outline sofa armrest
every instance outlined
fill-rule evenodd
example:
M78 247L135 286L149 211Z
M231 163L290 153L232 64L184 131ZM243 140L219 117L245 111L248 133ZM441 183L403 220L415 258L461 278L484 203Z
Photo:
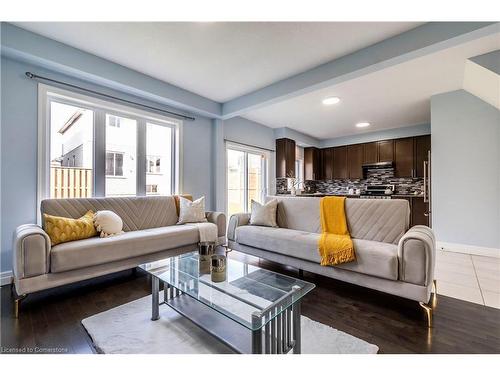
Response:
M228 232L227 236L229 241L235 241L236 239L235 233L237 228L237 227L241 226L248 225L248 224L250 220L250 213L239 213L237 214L233 214L230 219L228 227Z
M31 277L49 273L50 269L50 258L51 242L49 236L40 226L33 224L26 224L18 227L14 233L13 246L13 270L15 279L19 279Z
M226 216L224 213L220 212L206 211L205 215L209 223L210 222L216 224L218 228L218 237L225 237L226 233Z
M434 272L436 252L436 244L434 232L428 226L418 225L409 229L401 238L398 245L399 277L400 280L415 284L427 286L431 286L434 278Z

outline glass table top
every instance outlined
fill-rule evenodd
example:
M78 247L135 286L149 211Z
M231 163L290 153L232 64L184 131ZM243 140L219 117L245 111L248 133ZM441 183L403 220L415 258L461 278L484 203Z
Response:
M314 284L260 268L237 260L227 258L226 270L226 280L221 282L212 282L210 273L203 273L207 266L204 262L211 262L202 258L201 263L199 255L196 251L177 256L141 265L142 269L164 282L203 303L229 318L253 330L260 328L286 309L291 306L314 288Z

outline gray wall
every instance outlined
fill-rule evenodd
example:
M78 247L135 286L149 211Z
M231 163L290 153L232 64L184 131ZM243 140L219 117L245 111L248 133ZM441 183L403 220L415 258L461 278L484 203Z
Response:
M224 139L239 143L243 143L249 145L264 148L270 150L275 150L275 138L273 129L256 122L240 117L236 117L224 121Z
M24 72L33 71L78 84L74 79L2 57L1 62L1 222L1 272L11 269L12 258L11 245L13 231L18 225L36 222L37 154L37 83L24 77ZM208 209L214 209L214 194L212 180L213 159L212 150L212 120L197 116L196 122L184 121L183 156L184 192L192 193L195 197L205 195ZM134 100L134 98L120 93L96 87L96 89L125 98Z
M463 90L432 96L431 101L432 158L433 225L438 241L494 248L500 248L500 112L495 108Z

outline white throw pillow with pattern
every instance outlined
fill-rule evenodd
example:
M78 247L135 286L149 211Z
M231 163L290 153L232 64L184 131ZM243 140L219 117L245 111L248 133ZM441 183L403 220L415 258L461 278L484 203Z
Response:
M276 218L277 214L278 201L275 199L270 200L270 201L263 205L253 200L251 202L251 210L250 225L264 226L271 227L278 227Z
M194 201L191 201L183 197L179 197L179 218L177 224L194 223L203 222L207 222L205 214L205 198L204 196Z

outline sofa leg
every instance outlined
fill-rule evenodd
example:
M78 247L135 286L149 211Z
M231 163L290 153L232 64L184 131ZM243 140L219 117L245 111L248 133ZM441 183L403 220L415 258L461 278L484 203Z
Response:
M303 278L303 270L301 269L299 269L299 277L302 278Z
M14 318L16 319L19 317L21 301L27 297L27 295L25 294L20 296L16 294L15 293L14 304Z
M432 307L435 308L436 308L437 304L437 280L433 280L433 290L434 288L432 299Z
M428 304L423 302L419 302L420 306L423 308L426 313L428 326L430 329L433 325L433 307Z

